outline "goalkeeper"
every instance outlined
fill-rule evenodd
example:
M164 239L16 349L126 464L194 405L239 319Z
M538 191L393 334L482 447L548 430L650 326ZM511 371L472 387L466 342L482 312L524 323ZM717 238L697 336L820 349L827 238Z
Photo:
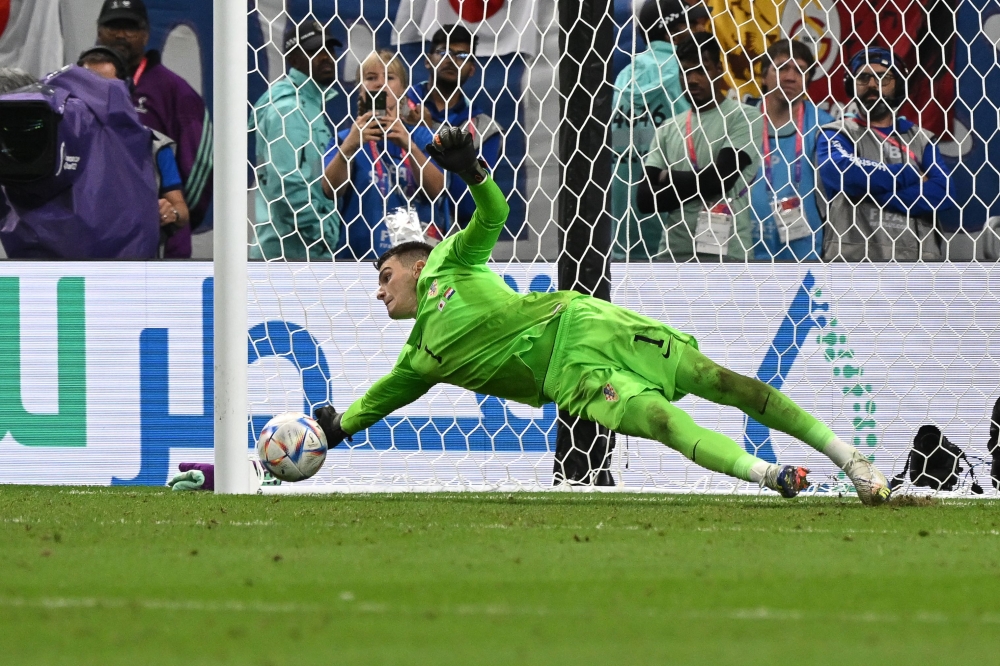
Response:
M660 441L703 467L772 489L792 498L808 485L806 468L768 463L746 452L733 439L701 427L672 402L690 393L719 404L734 406L761 423L797 438L831 458L849 476L864 504L880 504L890 496L886 479L865 457L775 388L719 366L699 352L697 341L691 336L611 303L571 291L517 294L486 266L509 211L504 196L477 160L471 135L457 128L443 128L426 150L440 166L467 181L477 207L469 226L433 247L420 242L406 242L390 249L377 260L379 293L391 319L417 319L392 371L379 380L341 415L331 406L319 408L315 415L331 447L417 399L439 381L537 407L549 403L620 433Z

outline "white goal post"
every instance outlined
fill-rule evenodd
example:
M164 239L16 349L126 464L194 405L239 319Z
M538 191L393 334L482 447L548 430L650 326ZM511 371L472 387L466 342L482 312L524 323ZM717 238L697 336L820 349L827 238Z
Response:
M213 69L215 142L214 147L215 216L214 261L214 415L215 487L217 493L234 494L251 492L247 470L247 418L248 410L246 341L247 303L247 225L246 166L247 143L246 120L247 79L246 71L247 27L245 4L234 0L215 0Z

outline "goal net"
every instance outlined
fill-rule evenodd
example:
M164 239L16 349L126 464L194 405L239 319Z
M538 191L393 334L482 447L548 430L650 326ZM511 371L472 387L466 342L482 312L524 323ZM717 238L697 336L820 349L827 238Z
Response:
M377 273L370 262L395 241L453 234L469 222L471 199L461 182L423 166L422 142L444 123L469 127L512 211L489 266L516 292L605 288L611 301L696 336L702 352L722 365L777 387L914 491L972 493L971 464L987 494L996 493L990 481L990 410L1000 391L1000 286L995 269L1000 250L997 195L1000 175L988 156L997 149L1000 7L990 0L837 1L833 0L744 0L706 5L662 0L643 11L641 0L608 0L597 21L576 3L553 0L387 0L383 3L324 0L250 0L250 7L249 398L248 445L273 415L331 404L343 411L391 368L414 322L391 320L376 297ZM525 490L551 488L561 428L585 460L594 443L548 405L538 409L440 384L419 399L329 452L324 469L294 490ZM620 490L683 492L762 492L758 488L706 470L659 443L617 435L598 462ZM818 493L852 492L848 480L822 454L731 409L689 396L677 402L700 425L725 434L762 459L808 466ZM951 456L953 474L928 485L927 453L910 455L914 437L921 425L935 424L966 456L937 445L933 451ZM670 191L643 184L650 168L701 175ZM310 46L317 38L333 53L335 76ZM324 35L304 37L309 20L318 21ZM469 32L451 31L443 42L435 34L455 23ZM727 147L736 165L723 174ZM299 38L309 57L293 53Z

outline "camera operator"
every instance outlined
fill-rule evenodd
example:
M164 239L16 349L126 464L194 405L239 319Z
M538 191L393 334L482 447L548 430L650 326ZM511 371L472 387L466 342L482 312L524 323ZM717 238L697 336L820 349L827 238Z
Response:
M65 259L155 259L159 237L157 194L149 130L141 124L123 82L103 79L73 64L46 77L43 81L0 94L0 181L8 208L3 217L0 239L9 258ZM0 89L9 89L10 83L0 83Z
M446 230L448 210L443 172L425 155L423 148L433 140L433 133L423 124L412 124L412 118L400 116L400 111L405 109L405 93L408 84L406 66L394 52L381 50L368 56L360 67L361 86L358 114L348 129L342 130L330 144L326 158L324 192L331 198L339 195L347 231L347 245L341 257L357 259L375 259L392 246L385 217L399 208L413 208L422 224L433 223L440 230Z

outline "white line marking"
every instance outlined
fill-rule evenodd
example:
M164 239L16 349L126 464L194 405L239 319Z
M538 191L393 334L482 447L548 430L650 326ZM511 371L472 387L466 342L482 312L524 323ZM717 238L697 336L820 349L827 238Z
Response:
M469 604L413 607L370 601L354 601L353 593L345 592L329 604L229 600L218 601L137 599L68 598L64 597L31 599L12 597L0 597L0 608L42 608L48 610L79 609L139 609L160 611L225 613L238 612L299 614L336 610L354 613L409 615L425 615L429 613L460 616L522 616L577 615L588 612L584 609L510 606L506 604ZM631 612L638 615L656 616L661 615L675 620L704 621L763 621L794 622L809 621L870 623L1000 624L1000 613L963 614L949 615L941 612L917 611L910 613L844 613L789 609L777 609L765 607L676 611L670 608L646 608L632 607Z

